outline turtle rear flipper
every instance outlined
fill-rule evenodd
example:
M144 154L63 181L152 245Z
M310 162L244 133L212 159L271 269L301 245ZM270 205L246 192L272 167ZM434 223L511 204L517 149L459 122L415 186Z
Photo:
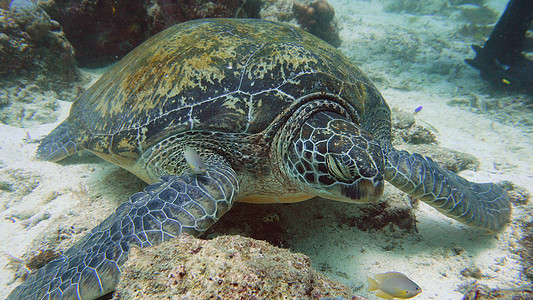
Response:
M477 183L471 182L445 169L429 158L416 154L410 154L405 151L392 150L388 154L388 160L385 171L386 180L404 192L431 205L442 213L467 225L491 231L496 231L506 223L510 217L511 211L510 201L506 191L500 185L492 183Z
M126 262L130 247L144 247L156 245L185 233L197 236L206 230L230 209L237 196L239 189L236 173L228 164L219 161L217 165L206 170L205 175L184 174L180 176L170 175L162 177L160 182L148 186L144 190L131 196L129 201L119 206L116 211L76 244L65 252L63 256L49 263L19 286L8 296L8 300L23 299L95 299L114 290L119 281L122 265Z
M37 150L36 157L41 160L56 162L80 150L78 145L79 143L74 135L74 131L68 121L64 121L42 140Z

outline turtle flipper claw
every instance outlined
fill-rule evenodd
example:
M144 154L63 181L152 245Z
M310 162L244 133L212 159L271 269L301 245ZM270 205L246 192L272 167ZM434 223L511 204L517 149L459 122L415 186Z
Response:
M119 280L122 265L126 262L130 246L142 248L158 244L184 233L199 235L230 209L239 192L236 174L231 168L225 165L220 165L215 169L210 169L202 176L187 174L179 176L165 176L162 181L146 187L143 192L134 194L129 201L119 206L116 211L76 244L65 252L63 256L49 263L19 286L8 296L7 300L24 299L95 299L114 290Z

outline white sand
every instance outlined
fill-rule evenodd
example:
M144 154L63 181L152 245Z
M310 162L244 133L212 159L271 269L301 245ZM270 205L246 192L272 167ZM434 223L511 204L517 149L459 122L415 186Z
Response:
M462 172L465 178L480 182L509 180L532 191L533 135L530 127L512 125L512 120L501 120L488 114L481 114L446 105L447 100L477 96L491 99L475 70L464 65L462 59L474 56L467 41L454 34L461 22L455 18L416 15L414 24L409 15L382 12L381 2L342 0L331 1L344 28L341 35L344 43L341 49L373 78L391 106L410 111L420 105L425 106L417 119L428 123L438 131L437 138L441 146L472 154L481 162L479 170ZM499 234L487 235L482 231L469 228L443 216L422 202L416 211L419 234L403 236L399 233L387 230L380 232L362 232L335 222L333 215L311 226L300 226L296 218L290 232L299 238L294 240L294 248L310 256L316 267L349 284L366 296L366 276L388 271L403 272L419 284L424 292L415 299L462 299L461 288L476 280L460 275L461 270L474 265L479 267L483 276L476 281L494 287L508 288L526 284L526 279L522 276L517 254L512 253L518 249L519 224L533 209L531 205L514 208L512 223ZM36 161L33 157L38 144L26 139L27 132L32 139L42 138L59 123L54 123L25 129L0 125L0 181L9 183L15 191L0 190L0 250L5 254L0 256L0 295L7 295L19 282L9 285L15 272L8 268L9 255L19 257L29 251L33 242L56 236L59 229L64 232L73 225L77 230L91 228L99 223L130 195L145 186L142 182L123 170L90 156L70 159L60 164ZM39 222L34 226L23 228L20 222L13 222L10 216L25 217L49 212L50 217ZM62 102L62 120L68 115L69 103ZM413 62L401 58L403 53L416 53ZM505 5L505 1L492 1L492 6L502 10ZM82 236L78 235L71 239L66 239L60 246L65 247ZM442 74L431 71L436 68L453 70ZM399 49L397 54L389 48ZM388 184L389 193L394 189Z

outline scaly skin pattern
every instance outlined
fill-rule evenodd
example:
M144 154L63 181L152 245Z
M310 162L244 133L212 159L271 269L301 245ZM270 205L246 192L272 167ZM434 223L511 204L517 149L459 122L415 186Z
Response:
M510 202L504 189L494 183L472 183L446 170L428 158L394 149L391 145L390 109L371 81L343 55L323 41L288 25L258 20L206 19L178 24L149 39L108 70L97 82L72 105L70 116L43 140L37 151L38 159L58 161L80 150L88 150L108 161L128 170L151 185L117 208L116 212L60 257L40 269L9 295L7 299L94 299L115 289L130 248L153 246L183 233L199 235L220 218L237 201L268 203L301 201L316 196L353 203L377 202L382 194L385 179L407 193L428 203L446 215L472 226L494 231L502 227L510 216ZM201 171L191 170L200 165Z
M119 206L115 212L60 257L47 264L18 287L9 295L8 299L94 299L114 290L120 277L120 267L127 259L130 247L142 248L158 244L184 233L199 235L220 218L232 205L238 194L238 183L236 175L227 165L220 164L212 166L203 177L189 174L179 176L171 175L162 177L160 182L148 186L144 190L131 196L129 201Z
M495 231L502 227L509 219L511 213L510 202L505 190L501 186L494 183L477 183L471 182L441 167L430 158L416 154L410 154L405 151L397 151L392 149L388 154L387 164L385 170L385 176L386 180L410 195L427 203L446 215L468 225L491 231Z

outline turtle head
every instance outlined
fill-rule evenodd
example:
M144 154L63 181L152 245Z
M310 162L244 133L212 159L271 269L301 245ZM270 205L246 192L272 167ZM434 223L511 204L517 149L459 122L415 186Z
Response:
M379 143L367 132L360 126L336 113L323 111L312 114L294 134L294 138L289 145L284 161L288 175L304 192L330 199L348 202L366 203L378 201L384 189L384 158L383 151Z

